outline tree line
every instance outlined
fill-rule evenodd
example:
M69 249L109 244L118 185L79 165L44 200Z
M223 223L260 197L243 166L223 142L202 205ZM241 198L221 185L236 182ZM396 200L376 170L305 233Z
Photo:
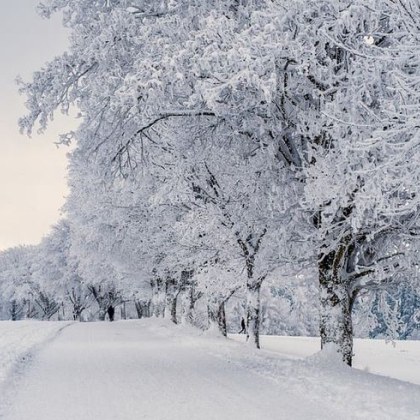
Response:
M51 0L38 8L44 17L62 11L64 24L71 30L70 49L35 73L31 82L21 82L21 91L26 95L28 112L20 121L21 129L29 135L34 128L44 131L57 110L66 113L75 106L81 122L76 131L62 135L59 143L76 145L70 156L69 180L71 191L65 208L70 232L66 245L74 265L72 281L101 285L90 292L103 312L120 299L119 290L128 288L140 296L148 290L157 316L167 307L176 322L180 295L185 319L192 319L195 306L205 295L209 319L226 333L225 304L238 291L245 293L248 341L259 348L262 283L281 278L298 292L299 273L310 272L318 281L319 328L322 346L334 347L344 362L351 365L353 350L353 308L369 292L401 288L415 291L418 286L419 184L419 67L420 7L416 0L171 0L151 3L140 0Z

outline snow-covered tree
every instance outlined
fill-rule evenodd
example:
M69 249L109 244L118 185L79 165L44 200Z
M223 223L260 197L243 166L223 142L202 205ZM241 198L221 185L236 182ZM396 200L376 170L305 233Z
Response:
M72 242L72 233L70 224L68 220L62 219L53 227L51 231L41 242L38 246L39 250L38 270L35 274L35 278L41 289L56 297L61 304L69 308L71 312L71 317L75 320L81 320L83 311L89 307L92 302L90 298L89 293L79 272L79 260L70 254ZM67 319L70 315L65 315Z
M117 234L133 229L131 238L140 238L137 222L122 218L120 214L90 198L112 185L112 202L126 195L129 177L136 173L134 185L141 185L142 169L150 166L156 194L141 190L125 214L129 216L140 202L148 212L148 241L156 230L156 204L172 206L170 210L157 213L167 218L149 257L158 281L191 268L171 226L176 222L186 223L196 213L205 227L188 224L196 233L217 236L239 247L246 266L249 308L251 330L258 331L259 289L272 251L280 262L283 251L274 250L288 238L303 240L320 278L320 327L322 346L333 345L346 363L352 364L352 308L359 292L399 281L415 271L419 184L418 155L418 82L418 6L415 1L397 2L390 0L330 0L228 1L176 0L151 3L135 1L52 0L40 9L45 16L57 11L65 12L65 24L72 30L70 50L46 65L22 90L28 97L28 115L20 121L22 129L30 133L37 122L43 130L58 108L65 112L74 104L79 108L82 122L77 132L62 136L63 144L75 137L82 162L93 162L93 170L98 176L94 187L82 182L78 190L86 205L78 224L80 249L88 243L87 253L94 263L86 263L86 275L98 279L101 272L124 278L123 272L109 256L130 248ZM148 252L142 244L127 260ZM174 188L168 198L163 196L166 182ZM293 194L301 204L300 214L295 213ZM233 247L215 246L230 257ZM271 220L267 208L279 214ZM164 253L154 252L164 244L167 238ZM210 150L209 160L202 154Z
M0 291L2 304L7 308L7 316L12 320L17 320L27 316L30 317L34 316L34 311L33 307L36 296L36 287L32 275L34 267L34 258L36 254L36 248L33 246L19 246L3 251L0 255Z

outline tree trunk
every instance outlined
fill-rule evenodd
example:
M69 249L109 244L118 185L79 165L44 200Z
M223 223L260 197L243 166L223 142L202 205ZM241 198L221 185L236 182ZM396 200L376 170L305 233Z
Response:
M209 330L216 330L225 337L227 337L226 315L225 312L225 301L221 302L222 303L212 305L208 305L208 310Z
M186 291L183 295L182 304L183 308L181 316L181 323L188 323L194 326L195 316L195 305L198 300L202 297L202 292L196 292L194 285L190 285L186 290Z
M137 300L133 303L135 303L135 307L137 314L138 319L142 319L144 316L142 302Z
M152 316L151 301L152 300L146 300L148 301L143 301L142 306L143 304L143 316L148 318Z
M11 304L11 308L9 312L10 313L10 317L12 321L17 321L19 314L18 316L19 311L17 302L15 301L17 300L12 300Z
M194 324L195 316L195 305L196 301L194 298L193 293L194 295L193 289L190 294L190 298L188 302L188 305L186 315L186 319L188 323L192 325Z
M226 318L225 305L225 301L223 301L219 306L218 310L217 315L218 326L219 330L224 337L227 337L227 329Z
M73 307L73 320L76 321L81 321L81 313L82 313L84 309L80 308Z
M27 306L26 317L28 319L35 318L37 314L36 308L31 299L30 298L27 302Z
M135 306L137 314L138 319L150 317L151 316L150 311L151 301L136 300L135 302Z
M177 290L177 286L175 280L169 278L166 283L166 301L165 316L170 317L171 321L176 324L178 323L177 318L177 299L179 294L179 290Z
M108 306L107 311L107 312L109 319L110 322L113 322L115 318L115 309L112 305Z
M178 324L177 315L177 302L179 293L176 293L171 303L171 320L173 323Z
M161 279L155 279L153 286L153 298L152 296L153 312L154 316L159 317L164 317L165 313L165 303L166 293L164 281Z
M337 254L333 252L328 255L320 259L319 266L320 307L320 325L321 349L324 349L326 345L335 347L336 351L340 354L343 361L350 366L352 365L353 345L353 338L352 315L351 313L353 300L349 294L345 285L333 265Z
M127 319L126 306L126 302L124 301L121 307L121 319L122 319L126 320Z
M260 281L253 283L247 283L247 341L251 344L255 345L256 348L260 349L260 339L259 335L260 325L260 298L261 282Z
M255 280L255 274L254 270L255 266L255 260L260 248L262 240L267 232L267 228L264 228L261 234L257 235L257 239L256 242L252 243L253 235L251 234L245 241L238 237L238 243L240 246L246 259L247 279L247 314L246 318L247 330L247 342L259 349L260 345L259 331L260 329L260 292L262 283L267 274L259 277Z

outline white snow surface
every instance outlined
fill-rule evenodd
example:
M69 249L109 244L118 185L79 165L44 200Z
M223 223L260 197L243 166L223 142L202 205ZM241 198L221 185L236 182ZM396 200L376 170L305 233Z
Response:
M420 341L412 340L403 340L388 341L381 339L354 339L354 350L353 367L369 372L409 382L420 385ZM320 347L320 337L268 336L260 335L261 345L264 349L279 353L286 357L297 359L302 359L306 357L311 356L318 352ZM240 342L246 341L244 335L233 334L229 337Z
M420 386L346 367L342 363L332 362L328 352L318 353L303 360L267 350L258 351L238 342L200 333L192 328L176 326L165 320L148 320L92 323L75 323L62 330L53 340L49 340L35 351L20 373L15 373L1 402L1 418L7 420L75 420L135 420L139 419L168 420L216 420L312 419L420 419ZM401 353L403 361L406 353Z
M63 328L70 324L67 322L52 322L30 321L0 321L0 390L7 377L10 376L12 370L18 362L29 356L28 352L35 346L44 341L52 337Z

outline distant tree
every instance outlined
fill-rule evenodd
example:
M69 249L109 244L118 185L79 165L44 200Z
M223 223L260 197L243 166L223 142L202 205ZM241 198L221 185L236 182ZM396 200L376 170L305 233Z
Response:
M27 315L31 317L34 315L33 311L34 299L37 289L32 276L34 268L34 263L37 249L33 246L19 246L7 250L0 253L0 293L1 299L8 309L10 319L14 321L18 320Z

